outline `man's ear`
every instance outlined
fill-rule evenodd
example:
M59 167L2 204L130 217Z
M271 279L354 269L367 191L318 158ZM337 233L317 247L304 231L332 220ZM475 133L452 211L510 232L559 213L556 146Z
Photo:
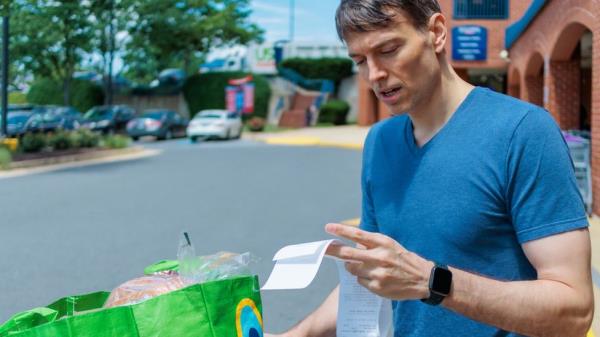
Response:
M447 30L445 17L440 13L435 13L430 17L428 25L428 32L432 39L431 41L433 46L436 53L441 53L444 49L446 44L447 36L448 31Z

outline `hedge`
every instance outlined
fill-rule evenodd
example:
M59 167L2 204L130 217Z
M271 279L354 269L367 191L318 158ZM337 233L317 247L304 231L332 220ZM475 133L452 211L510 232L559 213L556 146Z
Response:
M185 99L190 111L190 117L193 117L198 111L206 109L225 109L225 89L230 79L236 79L245 77L250 74L243 72L214 72L212 73L196 74L189 77L184 84L183 91ZM262 76L253 74L253 81L255 86L254 99L254 113L246 118L253 116L257 116L266 118L268 113L268 108L271 91L268 81Z
M79 111L84 112L97 105L103 105L104 97L103 89L99 86L88 81L74 79L71 83L70 94L70 105L74 107ZM27 101L32 104L45 105L64 105L63 96L63 86L62 82L55 80L46 78L42 78L35 81L32 85L27 95Z
M350 108L349 104L345 101L341 100L330 100L322 105L320 109L318 121L320 123L332 123L336 125L341 125L346 124L346 119Z
M26 96L24 93L15 91L13 92L9 92L8 95L8 103L11 104L25 104L27 103Z
M280 63L280 67L294 70L306 78L313 79L328 79L333 81L337 84L343 79L352 75L353 73L353 61L347 58L318 58L314 59L306 58L289 58L284 60Z

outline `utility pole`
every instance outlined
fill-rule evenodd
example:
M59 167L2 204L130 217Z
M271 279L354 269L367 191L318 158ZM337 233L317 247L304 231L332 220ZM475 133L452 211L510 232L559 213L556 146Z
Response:
M290 42L293 42L294 37L295 19L295 0L290 0L290 17L289 38Z
M2 57L2 100L1 104L2 108L2 119L1 134L6 137L7 134L7 123L8 101L8 82L9 60L9 52L8 48L9 44L9 15L7 12L3 19L3 20Z
M113 62L115 45L114 36L114 0L110 0L109 17L109 57L108 72L106 93L107 95L107 104L112 106L113 102L113 82L112 84L113 76Z

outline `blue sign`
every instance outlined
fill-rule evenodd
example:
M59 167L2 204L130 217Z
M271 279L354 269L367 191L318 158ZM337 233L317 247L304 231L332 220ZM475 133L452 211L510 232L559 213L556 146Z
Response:
M485 27L474 25L466 25L462 26L457 26L452 29L452 59L456 61L485 61L487 58L487 30Z

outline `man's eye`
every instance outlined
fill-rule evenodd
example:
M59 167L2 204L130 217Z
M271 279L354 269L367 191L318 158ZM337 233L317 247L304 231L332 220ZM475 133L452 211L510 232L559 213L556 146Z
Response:
M386 49L381 51L382 54L390 54L394 52L399 48L397 47L393 47L395 48Z
M358 66L363 64L364 62L364 60L354 60L355 64Z

